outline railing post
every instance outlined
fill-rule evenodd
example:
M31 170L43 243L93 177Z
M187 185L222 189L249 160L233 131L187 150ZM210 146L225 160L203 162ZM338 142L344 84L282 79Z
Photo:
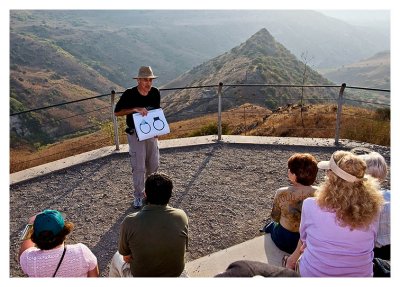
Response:
M345 83L342 83L339 94L337 108L336 124L335 139L335 145L338 145L339 143L340 124L341 120L341 116L343 101L343 96L346 85Z
M115 92L113 89L111 92L111 116L113 124L114 136L114 142L116 146L116 150L119 150L119 139L118 126L118 122L117 118L114 113L115 103Z
M222 129L222 121L221 117L222 113L222 96L221 98L223 83L221 82L219 83L218 92L218 141L221 141Z
M243 106L243 110L244 124L244 130L245 136L247 135L246 132L247 128L246 121L246 106Z

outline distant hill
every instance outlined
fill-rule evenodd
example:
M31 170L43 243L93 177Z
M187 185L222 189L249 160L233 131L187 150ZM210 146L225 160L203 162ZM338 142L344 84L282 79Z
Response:
M10 59L11 63L10 72L10 110L11 114L42 107L91 97L111 90L111 87L122 89L121 87L112 82L90 67L82 63L72 55L53 43L52 41L41 39L31 35L19 35L11 32ZM15 116L10 118L11 124L10 130L11 146L16 146L24 142L31 143L49 143L65 135L68 130L77 130L90 124L91 118L100 116L101 112L92 111L109 105L109 99L99 99L91 101L85 101L75 105L67 105L52 109ZM64 118L63 122L58 122L56 118ZM76 117L77 112L83 115L80 117Z
M345 82L348 85L354 86L369 87L384 89L390 89L390 51L386 51L375 54L371 57L351 64L345 65L335 70L322 74L327 78L336 83L340 84Z
M331 68L357 61L386 49L390 49L390 29L375 30L370 28L353 26L314 11L303 10L148 10L10 10L10 31L15 34L34 36L38 39L50 41L116 84L127 88L133 84L131 77L142 64L151 65L159 76L157 84L162 85L174 79L184 72L236 46L261 29L266 28L281 43L300 59L301 54L306 52L313 58L312 65L317 68Z
M293 54L281 44L264 28L252 36L245 42L229 51L194 68L163 87L164 88L184 86L203 86L214 85L220 82L227 84L288 84L332 84L329 81L297 59ZM247 102L271 109L290 103L298 103L301 98L301 90L292 88L254 87L225 87L223 97L223 110L239 106ZM173 118L187 118L202 112L217 112L216 90L192 89L190 90L182 90L168 94L162 98L163 107L166 114ZM303 92L309 103L313 102L312 98L319 96L321 92L307 89ZM334 98L334 94L327 93L327 98Z

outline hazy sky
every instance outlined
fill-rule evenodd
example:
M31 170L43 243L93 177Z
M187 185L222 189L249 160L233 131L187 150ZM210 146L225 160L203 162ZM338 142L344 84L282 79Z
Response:
M377 25L385 27L390 27L390 10L386 9L387 10L315 10L322 13L328 16L336 18L355 25L368 26L372 25L377 26Z

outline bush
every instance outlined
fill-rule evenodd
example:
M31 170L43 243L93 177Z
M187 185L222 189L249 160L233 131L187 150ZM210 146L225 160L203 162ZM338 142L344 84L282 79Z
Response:
M189 134L189 137L203 136L208 135L214 135L218 134L218 123L216 122L212 122ZM222 134L229 134L229 129L227 124L226 123L222 123Z
M390 146L390 123L386 122L382 122L363 120L353 121L355 120L349 120L343 124L341 129L340 138L350 139L353 140L386 146Z
M376 119L380 120L384 120L385 121L390 120L390 108L379 108L375 111Z

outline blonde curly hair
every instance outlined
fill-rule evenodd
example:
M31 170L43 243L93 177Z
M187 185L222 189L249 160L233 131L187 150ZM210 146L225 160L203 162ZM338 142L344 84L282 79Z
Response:
M379 214L382 205L384 201L379 189L379 181L366 174L367 181L362 180L354 182L349 182L339 177L332 171L328 170L324 181L318 189L317 196L317 202L320 207L325 210L336 213L336 219L340 226L347 226L353 229L364 229L369 227ZM338 151L333 154L334 160L339 168L356 177L361 179L364 177L367 165L362 159L350 152L344 151Z

